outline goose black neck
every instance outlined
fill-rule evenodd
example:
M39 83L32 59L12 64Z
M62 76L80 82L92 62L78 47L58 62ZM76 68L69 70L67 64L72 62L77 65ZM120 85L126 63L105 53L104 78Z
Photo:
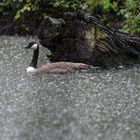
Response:
M34 49L33 57L31 62L29 66L36 68L37 68L38 57L39 53L39 46L35 51Z

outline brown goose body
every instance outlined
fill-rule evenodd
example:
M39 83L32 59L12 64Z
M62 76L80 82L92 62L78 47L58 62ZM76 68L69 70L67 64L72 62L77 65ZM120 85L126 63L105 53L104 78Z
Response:
M29 46L24 47L28 49L33 49L34 51L33 57L31 62L28 68L27 67L27 72L30 73L40 73L44 72L49 74L53 73L52 74L54 73L59 74L67 73L71 73L84 69L88 69L92 67L93 66L82 63L65 62L59 62L51 63L37 67L37 64L39 52L39 45L37 43L33 42L32 42L27 45Z
M57 63L52 63L44 65L40 66L42 67L35 68L32 72L37 73L45 72L49 74L56 74L54 73L58 74L69 73L73 73L77 71L79 71L83 69L87 69L91 68L91 66L86 64L80 63L64 62L55 62Z

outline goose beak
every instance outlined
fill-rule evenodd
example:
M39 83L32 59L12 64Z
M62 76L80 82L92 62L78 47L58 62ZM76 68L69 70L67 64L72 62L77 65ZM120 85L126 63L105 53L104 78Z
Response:
M29 49L30 48L28 44L27 46L24 46L24 49Z

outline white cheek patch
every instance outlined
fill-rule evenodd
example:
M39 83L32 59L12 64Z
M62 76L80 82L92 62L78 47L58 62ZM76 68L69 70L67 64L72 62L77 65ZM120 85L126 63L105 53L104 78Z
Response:
M33 44L35 45L32 45L31 49L36 50L38 46L38 44Z
M35 68L31 67L28 67L27 69L27 73L34 73L35 72Z

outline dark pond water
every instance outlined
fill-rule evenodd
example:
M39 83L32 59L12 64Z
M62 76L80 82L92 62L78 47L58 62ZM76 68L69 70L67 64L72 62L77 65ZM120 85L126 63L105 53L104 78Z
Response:
M27 75L26 70L32 56L32 52L25 51L22 47L30 41L35 39L28 37L27 38L21 37L16 37L1 36L0 39L0 140L140 140L140 68L136 67L130 69L110 70L88 72L64 75L51 75L45 74L31 75ZM39 64L48 62L46 55L47 50L42 47L39 59Z

